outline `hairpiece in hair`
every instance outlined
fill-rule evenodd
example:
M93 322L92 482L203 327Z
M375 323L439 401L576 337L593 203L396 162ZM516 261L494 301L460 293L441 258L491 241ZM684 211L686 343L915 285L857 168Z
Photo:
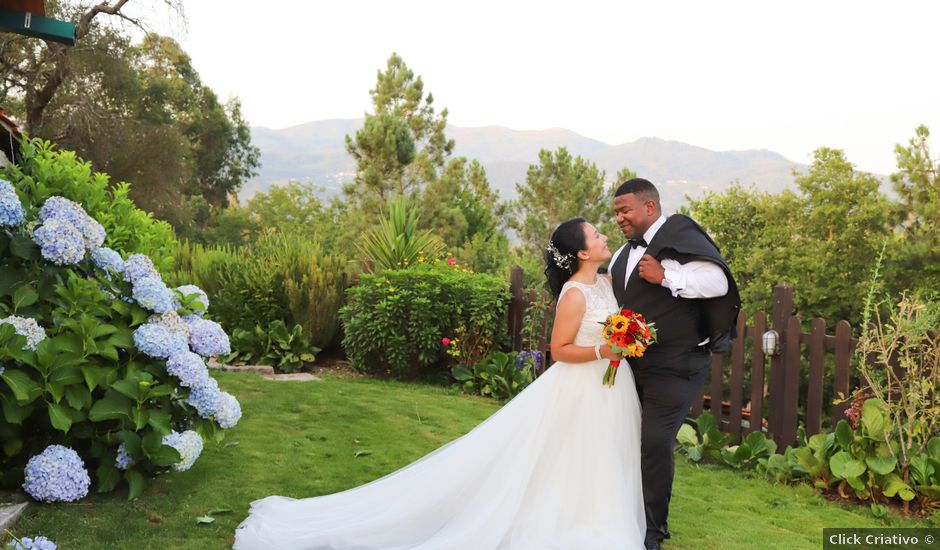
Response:
M574 255L572 254L562 254L557 248L551 240L546 247L546 251L550 253L556 266L569 271L571 270L571 265Z

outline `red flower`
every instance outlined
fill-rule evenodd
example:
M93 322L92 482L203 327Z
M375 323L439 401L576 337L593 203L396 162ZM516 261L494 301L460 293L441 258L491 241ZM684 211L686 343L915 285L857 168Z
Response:
M635 342L635 338L631 335L627 334L626 336L625 334L625 340L627 344L630 344Z
M445 337L443 338L442 339L442 343L444 347L448 346L451 342L451 340L449 338Z
M452 258L448 258L447 262L449 266L454 266L457 264L456 259Z
M631 321L628 326L628 327L627 331L632 334L639 332L639 326L637 322L635 321Z
M629 342L627 341L628 335L622 332L616 332L611 337L611 343L617 346L621 347L625 347Z
M623 315L629 317L633 315L633 311L628 309L623 309L621 313Z

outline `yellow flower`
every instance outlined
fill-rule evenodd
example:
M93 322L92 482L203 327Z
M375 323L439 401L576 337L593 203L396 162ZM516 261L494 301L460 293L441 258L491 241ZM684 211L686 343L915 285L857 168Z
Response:
M389 287L388 290L389 293L394 293L396 291L395 287Z

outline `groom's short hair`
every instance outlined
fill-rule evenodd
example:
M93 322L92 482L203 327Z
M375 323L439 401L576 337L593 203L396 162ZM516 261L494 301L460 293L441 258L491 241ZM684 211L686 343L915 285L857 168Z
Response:
M635 194L644 201L651 200L660 205L660 197L657 189L654 184L647 180L642 178L633 178L621 184L617 189L615 193L615 197L627 194Z

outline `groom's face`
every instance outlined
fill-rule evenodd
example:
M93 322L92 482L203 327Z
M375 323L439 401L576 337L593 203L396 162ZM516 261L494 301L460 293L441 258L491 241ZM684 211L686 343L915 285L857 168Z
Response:
M629 239L641 238L657 218L658 214L655 201L645 200L632 192L614 197L614 207L617 223L625 237Z

